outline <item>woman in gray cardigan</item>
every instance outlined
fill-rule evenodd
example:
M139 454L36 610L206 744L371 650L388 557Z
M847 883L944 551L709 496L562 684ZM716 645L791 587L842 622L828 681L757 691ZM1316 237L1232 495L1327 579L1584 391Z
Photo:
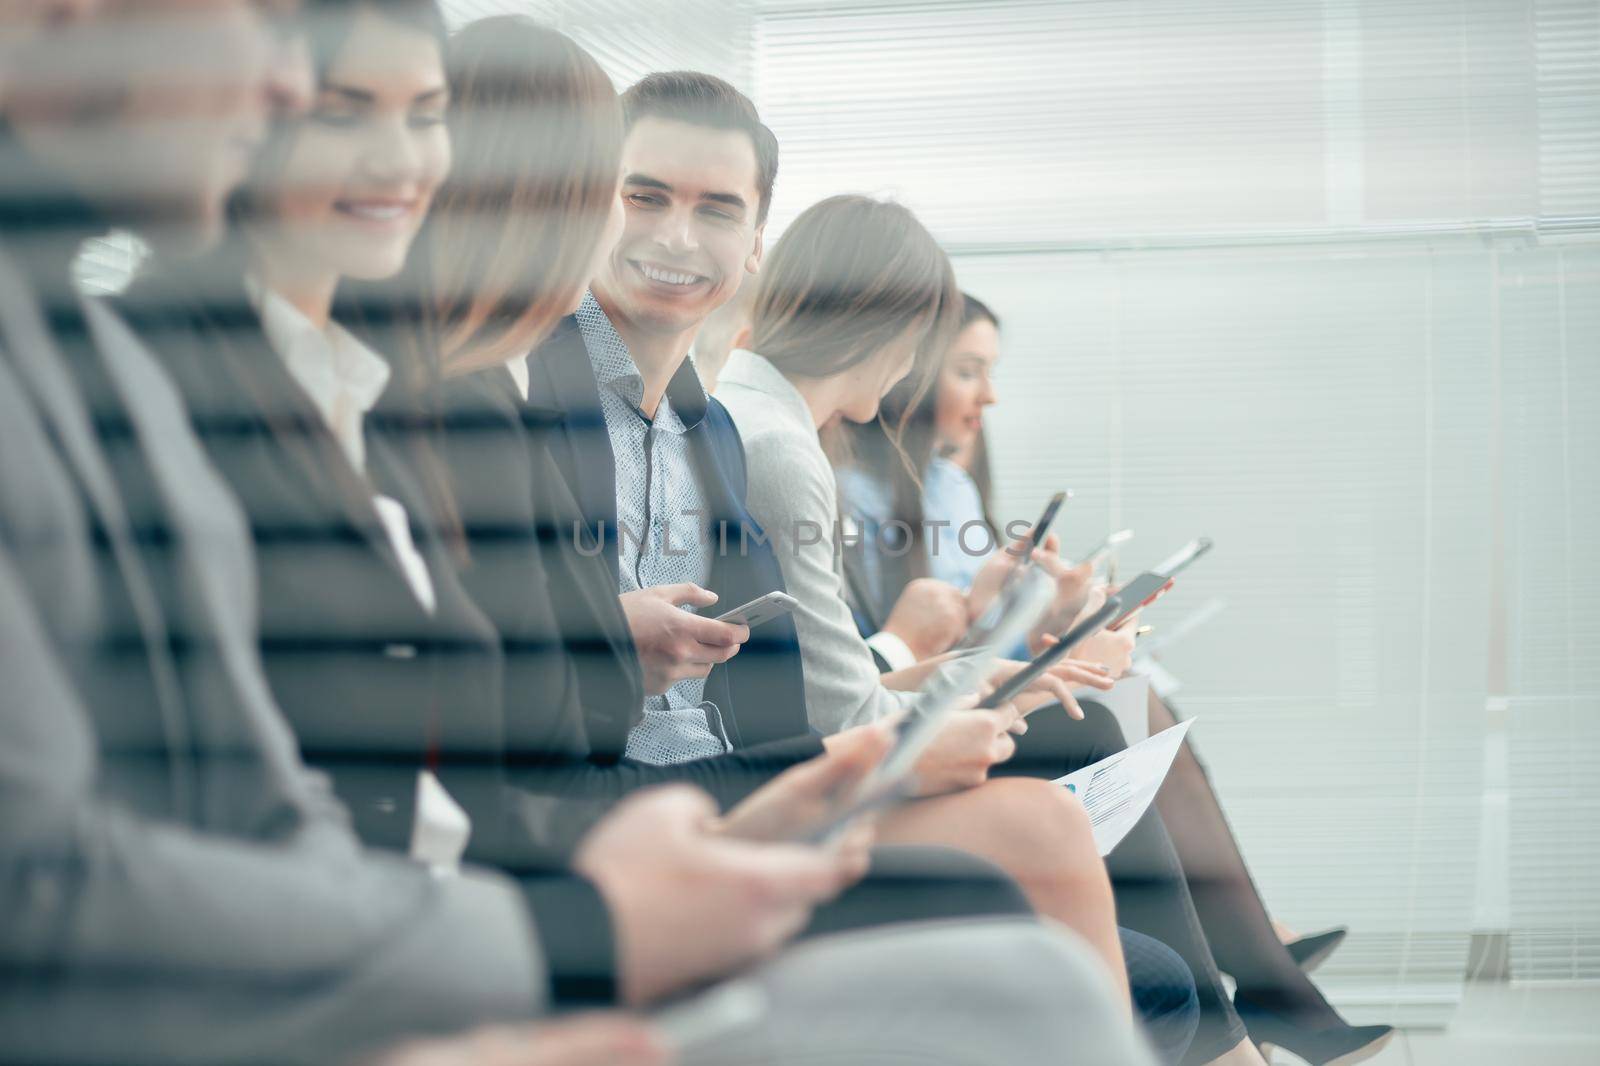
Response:
M811 208L795 223L774 252L758 299L770 302L792 292L801 299L778 312L810 329L817 353L836 353L835 364L805 378L791 378L762 356L736 351L719 381L718 394L738 425L749 464L749 508L775 545L786 587L799 603L795 615L803 659L807 703L813 727L829 734L902 711L926 671L879 677L870 653L856 631L845 603L830 536L837 512L833 472L819 440L819 428L836 417L871 418L881 394L907 374L930 334L943 332L945 301L956 292L948 260L908 210L858 197L835 197ZM891 813L880 825L880 839L943 843L969 850L999 864L1021 884L1038 910L1079 930L1120 971L1123 956L1111 922L1081 885L1083 865L1101 866L1092 847L1041 849L1007 825L1055 826L1066 834L1088 825L1080 804L1059 789L1022 781L986 782L989 768L1011 757L1014 712L966 711L957 715L917 767L922 801ZM846 320L815 310L817 291L844 293ZM1018 701L1024 712L1052 699L1064 686L1059 674L1043 693L1029 693ZM1085 663L1062 670L1075 683L1104 677ZM841 259L828 254L848 232L860 254Z
M837 489L826 447L842 422L864 423L876 417L882 396L908 375L919 390L928 389L962 304L947 257L907 209L857 196L837 196L813 205L790 226L766 259L753 306L750 350L734 352L720 376L717 397L732 414L748 455L750 511L776 543L787 591L799 601L796 613L812 726L827 733L897 711L912 677L880 675L847 605L836 540L839 535ZM1262 1063L1228 1001L1169 840L1153 812L1143 820L1112 861L1124 867L1117 897L1123 922L1176 948L1201 985L1202 1035L1185 1062ZM995 860L1029 891L1048 881L1050 856L1017 857L991 823L956 814L939 823L948 843ZM1060 774L1105 755L1106 739L1085 727ZM891 836L912 819L926 841L929 829L914 806L885 821L882 832ZM1033 902L1042 913L1055 914L1062 901L1041 897ZM1080 683L1091 675L1092 664L1081 663L1071 679ZM974 792L1018 781L1013 778L981 785Z

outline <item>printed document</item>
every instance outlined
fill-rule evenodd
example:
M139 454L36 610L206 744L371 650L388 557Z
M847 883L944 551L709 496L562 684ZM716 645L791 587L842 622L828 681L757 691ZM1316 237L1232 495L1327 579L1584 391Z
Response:
M1155 797L1193 720L1191 717L1114 755L1055 780L1076 794L1089 814L1100 855L1105 856L1115 848L1144 814Z

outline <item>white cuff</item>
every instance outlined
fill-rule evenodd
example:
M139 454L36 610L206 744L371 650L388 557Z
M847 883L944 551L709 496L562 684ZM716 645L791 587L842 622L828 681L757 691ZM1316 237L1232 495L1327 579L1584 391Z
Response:
M889 667L891 673L917 665L918 659L907 643L897 635L887 631L879 631L866 639L867 645L881 657Z

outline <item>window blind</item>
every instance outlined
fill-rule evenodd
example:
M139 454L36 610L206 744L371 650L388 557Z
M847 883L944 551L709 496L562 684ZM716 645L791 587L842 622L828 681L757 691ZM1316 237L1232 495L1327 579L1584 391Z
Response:
M1476 251L1304 246L1261 249L963 257L957 263L962 286L992 302L1003 319L998 415L988 420L1002 515L1029 518L1049 492L1069 485L1078 493L1057 526L1068 551L1084 552L1110 529L1136 530L1121 556L1125 574L1154 563L1196 534L1212 535L1219 547L1145 616L1161 632L1220 599L1227 609L1164 652L1164 663L1184 684L1174 703L1199 719L1194 734L1270 908L1300 929L1348 922L1351 939L1317 976L1352 1018L1441 1023L1458 997L1471 934L1482 779L1488 601L1488 462L1490 272Z
M1115 243L1138 246L1348 232L1404 236L1433 231L1600 230L1600 127L1594 0L1234 0L1214 5L1175 0L1002 0L991 3L768 0L756 25L758 101L785 149L778 225L821 196L844 190L892 193L917 210L951 249Z
M1201 531L1221 545L1149 619L1166 627L1220 599L1228 608L1167 653L1207 757L1271 905L1298 926L1349 920L1356 932L1323 974L1357 1017L1441 1021L1457 998L1472 926L1490 663L1510 705L1511 935L1517 976L1593 976L1600 959L1600 832L1592 768L1600 751L1595 617L1568 579L1594 540L1595 310L1593 255L1600 232L1600 4L1575 0L1239 0L1203 5L1164 0L767 1L755 23L757 100L784 148L772 233L816 198L845 191L888 193L915 208L955 256L960 279L1004 317L1000 416L989 420L1002 513L1027 520L1052 490L1078 489L1061 529L1070 552L1126 525L1138 531L1127 565L1147 564ZM1504 608L1485 574L1505 572Z
M1600 3L1595 0L1538 0L1535 11L1537 62L1540 228L1545 234L1581 233L1593 235L1600 227Z
M1600 763L1600 609L1592 593L1592 555L1600 535L1600 344L1600 247L1533 249L1505 258L1500 267L1502 373L1505 449L1509 754L1511 959L1513 976L1524 979L1600 979Z
M715 74L748 92L752 59L752 6L749 0L675 0L670 5L649 0L590 0L581 4L570 0L446 0L444 7L453 27L490 14L523 13L565 32L594 55L621 91L650 71L689 69Z

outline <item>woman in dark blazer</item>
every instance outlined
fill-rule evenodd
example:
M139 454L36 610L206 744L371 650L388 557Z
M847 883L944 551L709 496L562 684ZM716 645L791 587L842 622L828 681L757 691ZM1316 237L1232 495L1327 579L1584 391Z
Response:
M122 299L122 307L172 371L209 455L244 504L258 548L262 653L269 681L309 760L329 772L366 842L428 856L417 832L418 767L433 766L447 794L470 813L473 857L488 861L514 854L520 866L559 858L592 820L571 807L543 820L514 817L505 802L499 635L458 582L445 536L449 507L413 409L414 388L403 367L392 368L335 320L370 314L334 294L348 275L379 277L390 263L397 270L450 158L444 127L444 32L438 11L424 0L370 0L327 9L342 16L314 39L318 72L348 82L363 77L353 58L372 48L407 58L360 84L374 100L364 110L321 96L310 115L269 147L270 162L240 206L234 244L195 265L153 264ZM353 188L374 201L398 189L414 197L415 224L374 227L322 218L300 230L274 222L292 211L311 213ZM583 749L581 735L561 735L563 720L544 718L542 736L518 736L520 746L570 753ZM394 127L407 139L404 167L389 163ZM563 677L560 657L547 656L547 675ZM543 826L544 840L529 836L528 825Z

